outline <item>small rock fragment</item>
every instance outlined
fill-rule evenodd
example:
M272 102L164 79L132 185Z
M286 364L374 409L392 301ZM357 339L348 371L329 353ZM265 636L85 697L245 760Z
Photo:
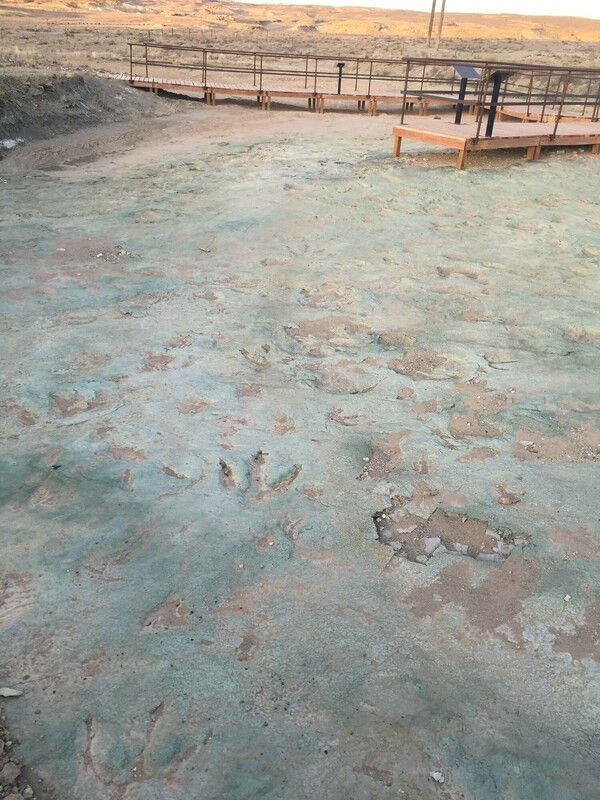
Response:
M429 773L429 777L434 781L439 784L443 784L445 780L444 776L441 772L437 771L433 771Z
M20 690L14 689L7 687L0 687L0 697L19 697L24 693Z
M21 767L14 762L7 762L0 772L0 784L11 786L15 783L21 772Z

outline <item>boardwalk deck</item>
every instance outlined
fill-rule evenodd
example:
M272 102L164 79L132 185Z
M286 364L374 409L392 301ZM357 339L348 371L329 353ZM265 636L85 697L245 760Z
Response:
M270 83L262 86L249 82L238 81L234 83L223 81L210 81L206 83L180 78L164 78L119 74L111 77L126 81L135 87L154 91L158 90L199 94L203 94L208 104L215 105L217 96L255 96L265 110L270 110L273 98L292 98L308 100L309 106L319 113L324 113L326 102L339 102L356 101L359 109L365 110L371 115L377 115L379 103L389 104L402 105L404 98L403 93L392 93L386 90L379 93L367 93L363 91L352 91L345 90L339 94L324 86L300 87L291 85ZM416 105L423 111L424 106L421 98L417 94L405 97L409 111Z
M430 118L421 118L417 124L398 125L393 128L393 157L397 157L400 153L402 138L408 138L458 150L457 169L463 169L465 165L466 153L475 151L488 150L526 148L528 160L534 160L540 157L542 147L592 146L592 153L600 153L600 122L561 122L554 136L554 123L539 122L534 125L524 125L514 122L497 122L491 137L477 136L477 124L471 121L456 125L449 121Z
M525 122L553 122L559 110L556 106L544 106L540 103L534 104L533 103L528 106L524 105L513 106L509 105L504 105L496 111L498 120L519 120ZM578 122L588 122L592 121L591 113L578 113L563 110L561 117L561 121Z

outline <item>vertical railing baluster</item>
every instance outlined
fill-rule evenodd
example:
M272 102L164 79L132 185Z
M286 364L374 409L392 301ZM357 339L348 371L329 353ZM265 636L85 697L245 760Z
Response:
M406 58L406 66L404 82L403 99L401 117L401 124L404 124L405 113L407 105L407 94L409 77L410 65L410 59Z
M559 106L558 112L555 119L554 130L553 128L552 138L555 138L557 130L560 120L563 108L567 90L571 77L571 73L569 70L564 78L563 89Z

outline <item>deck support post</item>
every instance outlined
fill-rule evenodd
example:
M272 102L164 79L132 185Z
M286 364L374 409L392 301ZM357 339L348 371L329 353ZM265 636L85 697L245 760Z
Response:
M497 72L492 75L493 85L491 96L485 135L487 138L492 136L498 103L502 81L503 79L502 73Z
M466 94L467 84L468 79L466 78L461 78L458 99L456 106L455 124L460 124L464 107L464 99Z
M465 168L466 148L465 147L458 150L457 160L456 167L458 170L462 170Z
M401 149L402 137L394 135L393 140L392 157L398 157Z

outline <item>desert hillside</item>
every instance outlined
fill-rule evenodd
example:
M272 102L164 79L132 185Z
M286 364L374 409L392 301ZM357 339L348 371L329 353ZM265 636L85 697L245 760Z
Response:
M321 6L254 5L230 2L190 0L136 0L131 2L86 0L22 0L0 4L0 71L17 79L35 74L69 75L74 73L111 74L128 70L128 41L163 41L171 44L265 51L315 53L396 59L409 55L422 56L432 52L426 48L428 14L369 8L336 8ZM600 67L600 21L576 18L449 14L438 56L453 58L477 58Z
M40 13L63 21L86 22L92 19L102 24L129 25L160 25L217 28L226 25L230 31L311 32L328 35L424 36L429 15L421 12L369 8L292 5L245 4L207 0L133 0L126 2L118 0L30 0L27 2L3 3L0 15L23 20L39 18ZM509 14L498 15L447 13L444 37L455 39L504 39L600 41L600 21L574 17L528 16Z

